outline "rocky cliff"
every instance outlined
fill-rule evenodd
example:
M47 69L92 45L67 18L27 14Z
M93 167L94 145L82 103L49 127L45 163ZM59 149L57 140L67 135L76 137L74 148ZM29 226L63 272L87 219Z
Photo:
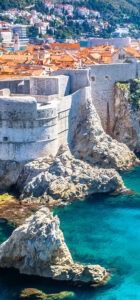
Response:
M124 143L127 145L134 151L140 152L140 78L139 80L135 80L128 83L116 83L115 88L114 108L115 114L115 120L114 124L113 133L114 137L119 141Z
M117 141L105 133L102 127L100 119L93 104L92 103L92 99L89 93L89 97L84 101L86 102L79 107L79 115L80 113L79 121L74 133L73 140L71 147L73 155L77 158L88 162L90 165L95 166L95 165L104 168L114 168L118 170L125 170L129 168L136 163L136 157L132 151L124 144Z
M23 199L28 200L28 202L39 201L43 203L46 202L51 203L57 200L61 200L68 201L96 193L107 192L114 191L118 189L123 189L124 185L122 179L116 171L112 169L105 169L94 167L94 168L87 163L81 160L75 159L71 154L67 147L60 147L56 157L49 157L45 159L42 159L26 164L18 180L17 185L21 195L20 198Z
M37 275L52 278L58 280L63 280L87 283L99 284L103 282L108 275L106 270L99 265L95 265L83 266L82 264L74 263L68 248L65 243L63 234L59 227L59 220L57 217L53 217L52 213L46 208L42 208L34 215L27 219L23 225L14 230L12 234L8 240L3 243L0 247L0 267L13 267L19 270L21 273L33 275Z

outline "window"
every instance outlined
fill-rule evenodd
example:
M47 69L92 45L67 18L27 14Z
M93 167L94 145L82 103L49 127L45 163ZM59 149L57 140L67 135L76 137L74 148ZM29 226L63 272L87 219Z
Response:
M3 141L6 141L4 142L8 141L8 137L3 137Z
M123 54L119 54L119 59L121 60L125 59L125 55Z

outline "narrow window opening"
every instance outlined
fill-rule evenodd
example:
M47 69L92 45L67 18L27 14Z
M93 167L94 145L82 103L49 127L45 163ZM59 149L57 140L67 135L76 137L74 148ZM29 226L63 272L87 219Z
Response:
M95 75L94 77L93 75L91 78L92 81L95 81L96 79Z

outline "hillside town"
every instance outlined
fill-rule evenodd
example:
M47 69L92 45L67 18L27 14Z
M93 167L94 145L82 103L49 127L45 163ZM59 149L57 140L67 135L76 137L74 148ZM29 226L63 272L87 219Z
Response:
M36 4L24 8L24 10L20 10L16 8L0 12L0 40L4 43L11 43L13 40L13 35L18 32L20 40L24 43L41 39L45 40L47 39L51 40L63 41L67 39L78 39L82 40L91 37L101 37L105 38L114 37L132 37L139 38L139 28L129 21L125 20L125 15L123 24L117 23L112 22L112 15L108 16L103 13L101 13L97 10L90 9L85 6L78 5L78 1L74 2L63 3L59 3L59 1L48 1L42 0L40 1L36 1Z

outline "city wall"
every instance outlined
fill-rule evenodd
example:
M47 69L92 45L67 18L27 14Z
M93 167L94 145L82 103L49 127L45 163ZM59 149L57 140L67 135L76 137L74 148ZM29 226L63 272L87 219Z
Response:
M55 76L34 76L29 78L17 79L0 80L0 90L7 88L10 90L11 94L32 95L44 95L48 96L55 95L65 96L69 94L70 92L70 84L69 77L62 74L63 75Z
M44 157L49 154L56 154L60 145L71 144L77 125L82 113L81 108L87 97L92 97L93 102L101 119L104 128L106 129L108 117L110 120L110 126L112 130L114 119L114 83L118 81L124 82L128 80L140 77L140 63L134 63L130 64L95 65L86 70L62 70L58 72L51 77L46 76L40 77L31 77L29 84L30 96L27 96L26 91L18 90L19 95L5 96L0 96L0 160L28 161L40 157ZM7 84L4 88L8 86L8 80Z
M68 69L64 70L61 70L53 72L52 74L56 76L64 75L69 77L70 85L70 92L71 94L75 92L84 87L89 86L90 86L89 70L87 69L81 69L73 70Z
M30 94L30 78L25 78L27 79L16 79L0 80L0 90L6 88L8 88L11 92L13 94L26 94L26 95Z
M88 47L93 47L98 46L104 44L109 45L113 45L117 48L130 47L131 45L131 38L127 37L121 38L117 37L115 38L111 38L107 39L106 37L106 39L102 38L89 38L88 41Z
M35 76L30 78L30 94L33 95L48 95L48 96L56 94L56 95L65 96L69 94L70 92L70 84L69 77L67 76L62 75L58 76L50 76L52 77L46 76L41 76L39 77Z
M70 77L70 87L71 85L70 92L72 93L81 88L85 86L91 86L91 94L93 102L100 117L105 131L107 130L107 124L109 118L110 126L110 134L114 124L115 117L114 112L114 84L119 81L123 82L140 77L140 63L123 63L121 64L111 64L107 65L103 64L97 65L91 65L87 71L87 69L83 70L82 69L78 70L62 70L52 73L55 74L62 74L66 75Z
M85 98L85 88L81 89L73 94L63 97L59 100L54 100L50 103L38 103L34 97L15 97L17 96L9 97L0 97L0 159L3 160L26 161L35 159L39 157L44 157L50 154L54 155L57 153L58 149L61 144L66 145L71 143L72 135L73 131L71 125L71 107L77 107L77 100L80 104ZM77 121L78 119L78 109L77 112ZM74 125L76 127L76 120Z
M129 80L134 79L137 77L140 77L140 63L129 63L131 64L123 63L125 64L121 64L99 65L94 65L90 67L90 72L91 90L93 102L100 117L104 128L106 131L107 122L109 117L110 119L110 130L111 132L114 124L115 117L114 114L114 84L119 81L121 82L125 82Z

